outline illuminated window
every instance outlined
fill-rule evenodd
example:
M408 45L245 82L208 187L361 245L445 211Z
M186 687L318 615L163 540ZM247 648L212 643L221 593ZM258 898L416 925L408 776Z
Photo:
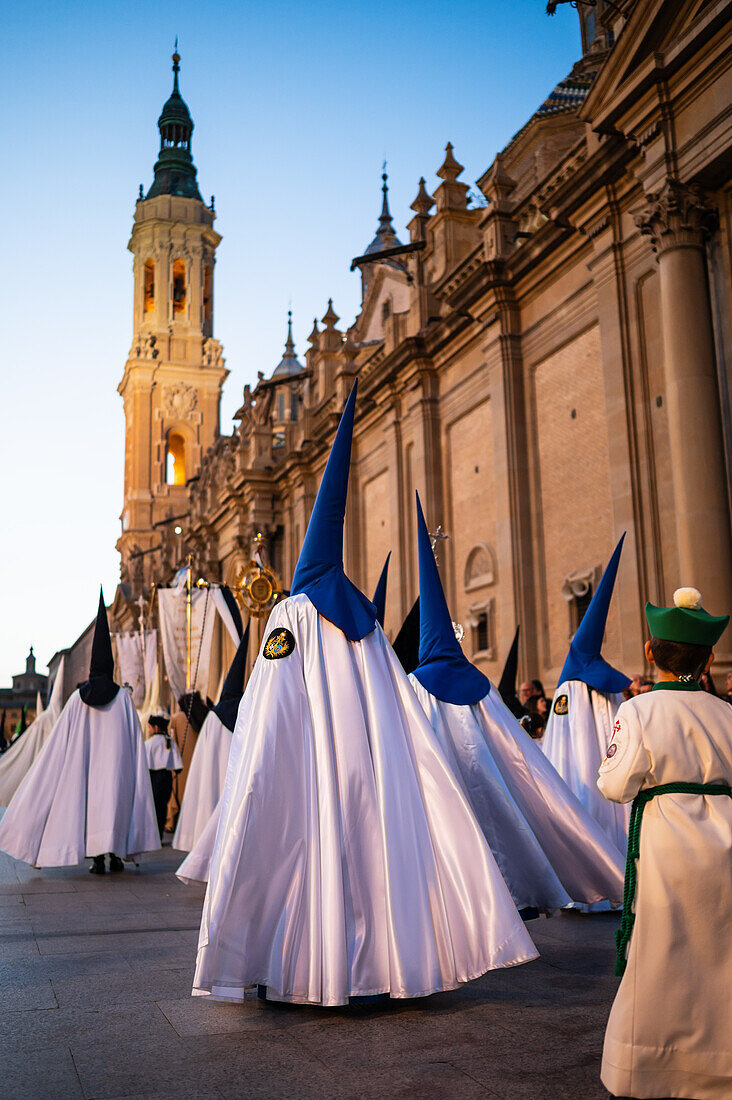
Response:
M166 451L166 483L172 485L184 485L186 480L185 459L185 442L183 436L176 432L172 432L168 435Z
M144 270L144 310L145 314L150 314L154 312L155 296L155 266L153 260L149 259L145 261Z
M210 329L212 324L213 304L213 273L211 264L205 264L204 269L203 303L204 313L204 324Z
M181 259L176 259L173 264L173 311L176 315L184 313L186 306L186 275L185 262Z

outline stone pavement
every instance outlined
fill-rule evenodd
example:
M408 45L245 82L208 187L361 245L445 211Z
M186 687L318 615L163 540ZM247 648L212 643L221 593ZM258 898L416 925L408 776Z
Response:
M612 975L615 916L565 914L529 924L542 958L526 966L492 973L452 993L379 1007L323 1010L261 1004L254 996L241 1006L189 997L203 890L183 886L172 875L181 858L168 848L141 859L140 870L97 879L84 869L34 870L0 853L0 1100L116 1100L195 1100L211 1098L418 1098L579 1098L589 1100L608 1096L598 1080L603 1031L617 981Z

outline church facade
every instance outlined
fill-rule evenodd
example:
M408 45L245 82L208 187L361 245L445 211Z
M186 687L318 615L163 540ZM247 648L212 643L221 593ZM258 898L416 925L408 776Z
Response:
M627 534L604 651L607 659L630 674L641 670L645 601L666 602L678 584L699 586L713 611L732 607L732 538L730 530L732 303L730 160L732 137L729 2L702 0L601 1L579 7L584 55L477 181L480 197L471 197L454 149L447 144L432 189L420 178L405 241L393 231L386 181L375 240L351 265L362 273L363 305L352 324L343 323L329 300L301 362L288 335L282 363L245 390L232 435L219 433L218 402L226 372L213 329L214 210L199 195L190 150L192 123L176 86L160 120L161 151L152 188L138 203L130 246L135 256L135 338L121 385L127 425L121 583L113 610L119 629L136 625L135 598L171 578L187 553L206 579L234 583L261 532L266 554L287 589L340 412L356 377L359 391L346 528L346 569L359 588L371 595L388 551L392 552L385 627L393 638L418 592L414 496L418 489L432 531L440 525L450 538L438 543L439 566L454 619L465 626L464 652L493 680L498 677L517 624L521 625L520 672L554 686L573 633L619 536ZM722 639L718 660L730 664L730 643Z

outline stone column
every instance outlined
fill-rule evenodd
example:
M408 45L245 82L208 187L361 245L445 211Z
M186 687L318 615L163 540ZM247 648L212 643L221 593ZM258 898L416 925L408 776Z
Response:
M652 237L659 267L668 423L673 465L673 478L681 585L696 586L704 593L712 613L732 611L732 548L715 353L704 243L716 224L716 218L698 189L669 180L661 191L648 197L648 206L635 218L640 230ZM727 651L731 648L727 631L722 648Z

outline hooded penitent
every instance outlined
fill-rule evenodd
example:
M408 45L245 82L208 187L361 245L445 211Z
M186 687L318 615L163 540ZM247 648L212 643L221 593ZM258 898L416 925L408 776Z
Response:
M417 500L417 521L420 585L420 663L410 678L419 700L471 804L519 908L554 908L567 904L570 899L592 902L606 897L618 902L622 896L622 857L548 763L536 743L521 728L487 678L470 664L457 642L421 508Z
M612 740L601 766L597 783L605 798L633 806L626 888L628 900L617 937L616 973L623 975L607 1022L600 1079L612 1096L695 1098L699 1100L721 1100L732 1096L732 1045L730 1041L730 993L732 978L732 710L726 701L701 689L692 666L684 679L659 679L651 691L622 702L617 712ZM704 612L697 589L679 589L668 609L647 605L646 615L651 635L659 640L712 647L730 621ZM696 654L703 668L706 651Z
M376 610L376 617L379 624L383 630L385 618L388 572L391 552L389 552L383 566L373 597L373 604Z
M82 702L81 688L71 694L43 748L20 783L0 825L0 848L14 857L39 866L69 866L79 864L86 857L112 852L122 857L160 848L144 745L138 718L129 692L116 689L108 704ZM89 677L95 699L100 677Z
M247 987L263 983L272 998L326 1005L344 1004L349 997L382 994L404 998L450 988L491 968L518 964L536 954L469 806L376 619L375 606L346 579L342 563L343 528L356 388L345 408L323 476L293 581L293 595L276 605L265 630L264 641L241 702L230 755L201 926L193 994L241 1000Z
M119 687L114 681L114 662L107 613L102 590L100 585L99 605L93 639L88 681L79 686L79 693L83 702L89 707L102 707L110 703L118 693Z
M0 806L8 806L20 783L40 753L50 736L62 710L65 657L62 656L57 669L48 705L33 721L22 738L11 745L0 761Z
M618 542L571 644L557 687L541 748L573 792L621 851L625 851L628 815L627 808L607 801L598 792L596 784L598 771L611 739L616 712L622 700L621 693L630 680L609 664L600 654L624 540L624 535Z
M206 717L195 745L172 846L181 851L192 852L218 804L225 781L232 736L234 730L239 706L244 691L250 627L249 621L223 685L219 701ZM192 874L184 877L194 878Z

